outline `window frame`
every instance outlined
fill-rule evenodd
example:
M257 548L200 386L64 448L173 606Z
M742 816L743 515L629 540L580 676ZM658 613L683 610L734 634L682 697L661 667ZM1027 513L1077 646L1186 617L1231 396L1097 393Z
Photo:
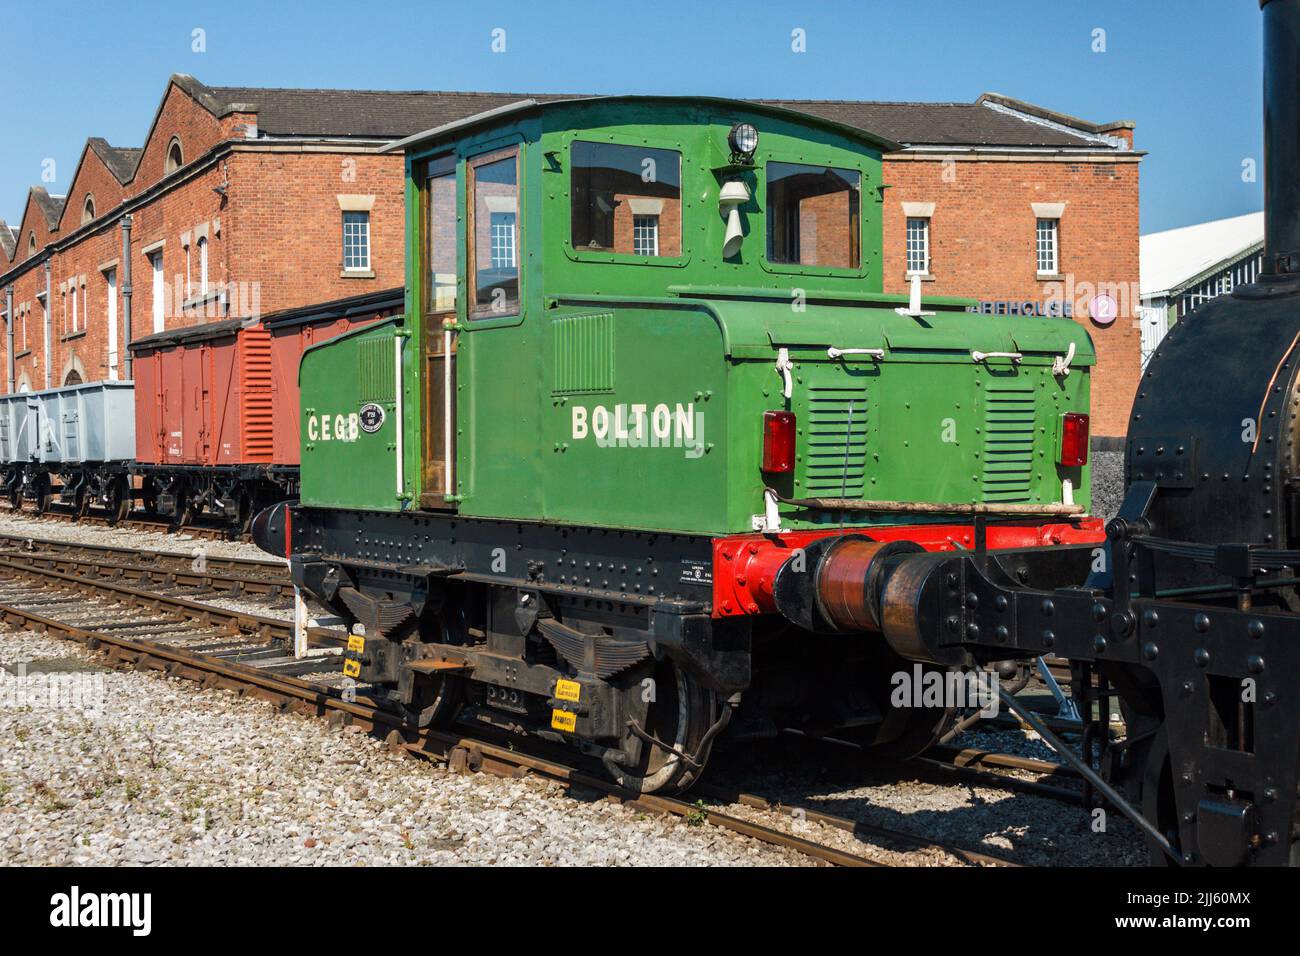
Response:
M199 296L206 296L208 292L208 252L209 242L207 236L200 236L196 243L199 260Z
M684 161L687 153L681 141L648 140L644 137L592 130L581 130L565 133L562 140L564 149L563 154L567 166L563 172L564 186L561 196L566 235L563 247L566 257L573 261L613 264L629 264L676 268L682 268L691 262L692 255L690 247L691 231L687 227L688 217L694 217L697 204L695 194L700 191L687 183L691 167ZM572 223L573 184L572 180L574 167L573 146L579 142L590 144L653 149L675 152L678 157L680 240L680 254L676 256L646 256L577 247L574 243Z
M905 216L905 277L909 279L914 275L926 277L931 276L931 233L932 217L926 216ZM914 222L922 223L921 247L923 260L923 269L913 269L911 265L911 229Z
M659 254L659 241L661 214L634 214L632 216L632 229L633 255L640 257L657 258ZM638 235L638 230L642 228L638 221L643 223L649 219L648 236L653 245L653 252L637 251L638 241L647 237Z
M184 148L178 135L173 135L169 141L164 154L164 176L170 175L185 166L184 153ZM178 154L178 160L173 163L172 156L173 150Z
M420 244L418 273L415 277L419 291L419 311L424 317L460 315L460 307L465 298L465 276L462 268L464 244L460 229L464 197L462 191L464 177L461 170L459 157L454 153L444 153L414 161L414 167L418 174L419 214L419 240ZM453 185L453 202L454 234L452 240L455 263L455 298L451 309L437 309L431 266L431 234L430 181L441 178L451 178Z
M525 291L525 277L520 250L525 248L524 225L524 191L522 153L521 145L517 142L504 146L499 146L466 157L464 180L465 213L462 247L465 254L464 281L464 305L466 318L479 326L495 321L505 324L515 324L522 320ZM515 164L516 196L515 246L516 250L517 295L513 311L495 312L490 307L482 308L478 305L477 267L476 202L477 172L479 168L512 158ZM489 237L489 257L491 254L491 242Z
M1059 277L1061 262L1060 239L1060 217L1036 217L1034 246L1036 277ZM1041 268L1042 263L1041 228L1044 223L1051 223L1051 242L1052 268L1048 270Z
M367 274L373 271L371 219L371 214L369 210L341 210L341 270L347 274ZM365 261L364 265L348 265L348 234L349 216L356 217L362 217L364 224L364 239Z
M761 250L757 260L764 271L777 274L856 278L863 278L869 274L868 247L865 241L867 214L866 190L871 186L868 170L844 157L844 165L834 162L809 162L806 156L785 154L777 152L767 156L757 167L755 196L760 210L755 217L761 225ZM857 267L835 267L773 262L768 258L768 219L770 204L768 194L769 168L772 163L827 168L858 173L858 228L857 245L859 261ZM750 234L751 239L756 230L751 229Z

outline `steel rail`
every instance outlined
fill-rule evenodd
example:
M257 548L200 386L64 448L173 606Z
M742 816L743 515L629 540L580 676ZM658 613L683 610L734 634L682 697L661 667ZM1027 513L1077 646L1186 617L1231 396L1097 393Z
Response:
M292 583L287 574L279 573L273 576L241 573L213 568L194 570L186 566L115 560L93 556L80 556L71 551L49 553L0 548L0 557L23 561L32 567L69 572L77 569L116 581L133 580L138 584L162 587L182 587L225 592L232 595L255 594L265 598L273 598L292 593Z

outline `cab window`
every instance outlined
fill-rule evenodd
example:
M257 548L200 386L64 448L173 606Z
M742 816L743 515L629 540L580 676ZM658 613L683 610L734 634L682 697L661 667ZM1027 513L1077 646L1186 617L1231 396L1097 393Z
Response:
M678 151L648 147L574 141L571 152L571 238L574 249L642 257L676 257L681 255L681 157Z
M519 194L517 152L513 149L476 158L470 161L472 203L471 208L473 297L471 303L471 316L484 318L519 314Z
M810 266L857 269L860 265L860 172L848 169L770 161L767 166L767 257L769 262Z

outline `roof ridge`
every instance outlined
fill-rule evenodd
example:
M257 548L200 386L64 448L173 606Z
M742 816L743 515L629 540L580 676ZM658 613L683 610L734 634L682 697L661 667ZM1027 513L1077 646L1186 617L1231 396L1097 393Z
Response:
M209 90L214 93L231 91L252 92L297 93L381 94L386 95L444 95L493 97L502 96L511 96L525 98L541 96L553 97L587 96L592 94L572 93L524 93L504 91L430 90L398 90L372 89L288 87L209 86Z

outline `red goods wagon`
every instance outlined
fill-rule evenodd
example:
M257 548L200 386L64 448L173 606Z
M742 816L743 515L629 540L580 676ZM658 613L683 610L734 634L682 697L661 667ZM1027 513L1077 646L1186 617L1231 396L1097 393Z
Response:
M158 333L135 341L132 345L136 392L136 461L162 465L205 466L273 464L273 405L269 332L259 324L246 327L238 320L229 320Z
M298 366L304 350L314 344L403 310L404 290L394 289L273 313L257 321L234 319L160 332L132 341L135 410L136 472L144 507L184 524L203 512L229 522L243 523L262 507L297 494L300 453Z
M262 319L271 336L271 371L273 406L275 411L274 458L277 464L297 466L300 462L300 431L298 369L302 354L309 347L356 328L401 312L404 306L404 289L397 288L270 314Z

